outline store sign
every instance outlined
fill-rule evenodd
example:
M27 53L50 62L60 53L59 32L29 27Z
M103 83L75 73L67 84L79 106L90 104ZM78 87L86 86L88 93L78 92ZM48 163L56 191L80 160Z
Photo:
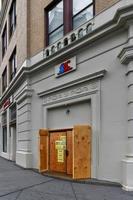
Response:
M65 61L57 66L55 68L55 76L58 77L62 76L63 75L75 70L76 68L76 57L74 57L70 59Z
M3 107L3 109L6 110L10 105L11 104L10 99L8 99L4 102Z

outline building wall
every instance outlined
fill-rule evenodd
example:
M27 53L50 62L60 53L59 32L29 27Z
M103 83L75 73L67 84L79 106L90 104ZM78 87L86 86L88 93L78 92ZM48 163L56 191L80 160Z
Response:
M46 1L41 0L37 1L35 0L29 1L25 0L21 1L22 0L17 0L17 24L16 29L12 37L8 43L8 47L5 55L3 61L2 58L0 59L1 67L0 74L2 74L6 65L8 68L9 60L15 46L17 45L17 69L19 69L22 65L26 66L27 64L25 61L30 57L36 54L45 48L45 25L44 12L44 8L52 2L52 0L44 0ZM114 3L118 1L116 0L107 0L109 1L101 0L96 0L96 7L95 5L96 11L96 15L104 9L112 5ZM1 35L6 24L5 23L9 21L8 20L8 15L12 1L10 0L9 3L8 7L4 20L1 31ZM7 29L10 25L7 23ZM2 45L0 41L0 46Z
M45 28L44 10L44 8L53 0L43 0L35 1L37 0L32 0L31 2L30 0L30 5L29 28L29 44L30 48L29 53L30 51L29 55L32 56L36 54L42 50L44 49L45 45L45 32L44 34Z
M9 5L8 6L6 15L4 19L3 25L1 31L1 37L6 23L7 25L7 46L7 50L3 58L2 60L2 55L1 56L0 62L1 66L0 71L0 78L6 66L9 68L9 61L10 57L12 54L15 47L16 45L17 49L17 70L18 70L27 58L27 2L29 1L25 0L21 1L22 0L17 0L16 8L17 18L17 23L16 28L12 36L9 41L9 12L12 1L9 1ZM1 46L0 48L2 49L2 41L0 42ZM9 73L8 75L8 85L9 83ZM8 70L7 70L8 72L10 71ZM1 53L2 54L2 50Z
M16 45L16 29L14 33L12 36L11 40L9 42L9 34L6 35L8 35L7 38L7 51L6 51L4 56L2 60L2 50L1 52L1 64L0 68L1 66L0 72L0 76L1 76L6 66L8 67L9 61L9 59L12 53L14 48ZM2 34L5 26L7 23L7 32L8 34L9 26L8 21L8 17L9 17L7 13L4 19L3 24L3 25L1 29L1 38L2 38ZM9 5L7 11L8 14L10 9L10 8L12 0L11 2L10 0ZM2 44L2 39L1 40L1 46ZM0 48L2 49L2 47Z
M41 72L36 73L36 75L31 77L31 83L33 91L32 104L32 132L32 139L33 165L34 169L38 167L38 131L39 127L44 128L57 128L57 120L60 124L58 128L66 128L70 126L75 125L75 120L68 124L62 120L63 107L55 104L55 108L52 109L45 114L45 104L43 106L44 98L38 98L38 93L49 91L54 88L63 84L68 84L72 81L85 76L87 74L92 74L103 69L107 70L105 77L101 80L100 97L100 114L101 118L100 120L101 126L97 133L98 135L97 141L97 145L99 145L97 159L99 160L97 171L97 178L102 179L114 181L121 182L121 161L124 157L126 150L126 134L127 130L126 119L126 103L127 97L125 74L125 68L122 67L117 58L119 52L127 38L127 31L123 32L119 32L112 35L108 36L103 39L99 40L79 51L74 52L74 55L76 54L77 64L77 70L71 73L66 75L59 78L55 78L54 69L56 62L50 64L45 70L41 70ZM83 120L82 116L83 115L79 108L78 123L80 119ZM88 115L91 109L84 103L83 103L88 111ZM51 113L55 112L52 117L56 116L57 119L50 118ZM88 123L93 123L90 121L88 120ZM69 57L73 56L72 53ZM54 107L54 101L52 105ZM36 119L40 118L39 121ZM64 56L64 60L66 59ZM87 84L91 84L91 82ZM67 104L67 100L65 103ZM47 119L45 118L47 115Z
M95 6L96 12L95 10L96 14L97 14L104 10L105 9L106 9L111 6L115 3L119 1L120 0L95 0Z
M33 0L31 1L30 2L29 26L29 44L30 48L29 53L30 56L33 56L42 50L46 47L45 40L45 25L44 10L52 1L53 0L48 0L42 1L44 0L35 1L37 0ZM117 2L119 0L95 0L95 14L97 14L103 10L109 7L113 4Z
M29 5L29 1L25 0L21 1L22 0L17 0L17 30L16 42L17 44L17 65L18 69L19 69L27 58L28 54L28 33L27 28L28 24L27 23L28 13Z

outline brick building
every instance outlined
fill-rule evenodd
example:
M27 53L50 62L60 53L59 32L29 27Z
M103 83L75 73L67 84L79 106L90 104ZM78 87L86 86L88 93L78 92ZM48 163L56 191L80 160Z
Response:
M0 117L0 153L2 157L16 162L16 164L26 168L32 168L44 171L52 171L65 173L77 178L95 178L101 180L115 181L121 184L125 190L133 190L133 90L133 4L132 0L88 0L84 1L70 0L59 0L55 1L49 0L3 0L0 17L0 78L1 82ZM80 176L76 177L76 170ZM86 174L82 174L81 171L86 171ZM67 150L72 145L71 149Z

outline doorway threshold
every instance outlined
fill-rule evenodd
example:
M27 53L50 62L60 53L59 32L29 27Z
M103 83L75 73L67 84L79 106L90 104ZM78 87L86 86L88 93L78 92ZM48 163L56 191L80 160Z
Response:
M68 181L76 183L87 184L98 185L105 186L120 187L121 187L121 184L116 182L114 182L103 180L99 180L94 178L80 179L74 179L73 180L72 175L68 175L64 173L56 172L43 172L45 173L40 173L43 175L48 177L55 178L61 180Z
M65 180L70 180L68 181L73 180L72 177L72 175L69 175L65 173L59 172L48 172L50 171L42 173L42 175L55 178Z

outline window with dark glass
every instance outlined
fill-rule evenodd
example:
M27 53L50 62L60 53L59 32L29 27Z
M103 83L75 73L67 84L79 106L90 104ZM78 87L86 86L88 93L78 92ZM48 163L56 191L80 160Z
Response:
M14 0L12 3L9 13L9 36L11 37L16 27L16 0Z
M7 49L7 26L6 24L2 35L2 56L3 58Z
M10 109L10 124L12 124L16 122L16 104L15 104L11 106Z
M3 152L5 152L6 154L7 150L7 127L3 127Z
M2 115L2 132L3 146L3 152L5 152L6 154L7 150L7 114L5 111Z
M2 75L2 92L4 92L7 87L7 67L6 67Z
M63 35L74 29L78 27L89 20L94 16L94 0L66 0L58 1L58 0L49 5L48 8L46 10L47 18L46 22L47 26L46 28L47 32L46 31L47 38L47 42L46 40L47 45L53 43L62 37L63 37Z
M9 70L10 78L10 82L12 80L16 73L16 48L15 48L10 58L9 63Z

